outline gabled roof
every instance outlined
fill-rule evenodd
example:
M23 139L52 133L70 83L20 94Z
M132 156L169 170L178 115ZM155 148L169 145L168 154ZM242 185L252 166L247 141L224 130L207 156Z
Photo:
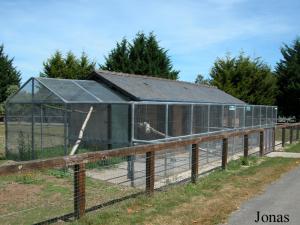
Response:
M177 102L213 103L243 104L246 104L244 102L224 92L213 86L204 85L200 85L192 83L165 79L147 76L129 74L99 70L92 73L92 79L102 82L131 98L131 100L138 101L154 101Z
M82 80L60 79L38 77L36 78L30 78L19 90L19 91L8 99L8 103L29 103L33 102L38 103L111 103L115 102L120 103L129 101L127 100L129 99L112 90L105 85L100 83L93 80Z

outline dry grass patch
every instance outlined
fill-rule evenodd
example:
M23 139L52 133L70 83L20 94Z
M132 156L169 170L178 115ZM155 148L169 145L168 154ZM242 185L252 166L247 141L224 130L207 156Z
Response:
M230 163L227 171L217 171L213 172L206 177L202 177L196 185L192 184L187 184L175 186L170 188L164 192L156 192L153 197L149 198L142 196L130 201L121 203L91 214L87 214L84 218L74 224L145 224L149 225L160 224L176 225L183 224L200 224L207 225L223 223L233 211L237 210L241 203L254 196L262 192L268 184L279 178L284 173L294 168L299 164L300 160L277 158L264 158L261 160L252 157L249 161L249 166L242 166L242 160L234 161Z

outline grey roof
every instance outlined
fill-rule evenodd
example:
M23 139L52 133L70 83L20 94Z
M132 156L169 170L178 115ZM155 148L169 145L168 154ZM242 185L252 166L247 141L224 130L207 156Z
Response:
M137 75L98 70L94 72L92 78L104 83L126 95L133 100L140 101L156 101L179 102L225 103L232 104L244 104L246 103L224 92L213 86L195 84L187 82L177 81L159 78L147 76Z

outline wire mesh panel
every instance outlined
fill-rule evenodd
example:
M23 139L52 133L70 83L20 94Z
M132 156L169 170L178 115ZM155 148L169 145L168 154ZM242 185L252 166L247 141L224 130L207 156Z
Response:
M263 126L267 125L267 107L265 106L260 106L260 116L261 126Z
M252 106L254 107L253 118L253 126L256 127L261 125L261 113L260 108L262 107L258 106Z
M193 133L196 134L207 133L208 131L208 107L210 106L206 105L198 105L198 104L193 106Z
M213 141L209 142L206 142L200 143L199 160L199 169L200 173L202 173L210 170L220 166L221 165L222 155L222 141Z
M265 153L269 153L269 152L273 151L273 142L274 144L273 140L274 136L273 131L275 129L271 128L273 129L265 129L264 132L264 143Z
M245 106L245 127L252 127L253 125L254 108L254 106Z
M275 146L281 146L282 144L282 128L276 127L275 128Z
M143 140L153 140L165 138L168 134L166 132L166 105L156 105L148 104L150 105L144 104L136 104L134 107L134 139Z
M179 136L188 135L192 133L191 122L191 105L169 105L168 112L168 135L174 137Z
M245 107L243 106L237 106L236 109L235 125L236 128L244 128L245 126Z
M144 192L145 188L145 155L136 155L133 157L128 156L124 157L115 157L86 164L86 201L86 207L87 209L105 204L112 204L114 201L119 200L137 193Z
M173 149L167 149L163 151L157 152L155 155L155 188L159 188L170 184L179 182L187 179L191 177L191 146L186 146L188 147L184 147Z
M249 133L248 139L249 151L249 155L254 154L258 154L259 152L260 135L259 133L251 133L250 135Z
M244 137L242 136L236 136L228 139L228 154L229 158L231 158L241 156L243 155L244 145Z
M0 199L1 197L0 218L1 224L34 224L67 214L73 213L73 168L67 169L56 169L42 170L34 172L15 175L2 176L0 180Z
M6 158L14 160L26 160L35 159L32 151L32 128L33 130L32 123L32 104L21 104L7 104L6 111L6 121L7 125L6 134Z
M226 129L233 129L235 126L236 108L235 106L225 105L223 108L223 128Z
M53 156L61 156L66 154L64 146L65 142L65 129L64 125L65 119L64 120L65 112L65 106L61 104L34 104L34 118L33 122L34 130L33 128L34 142L34 146L35 158L39 159L40 158L47 158Z
M266 106L267 115L266 116L266 124L272 124L273 122L273 107L271 106Z
M222 122L222 114L223 116L222 109L222 105L210 105L209 112L209 131L211 132L218 131L222 130L223 125Z

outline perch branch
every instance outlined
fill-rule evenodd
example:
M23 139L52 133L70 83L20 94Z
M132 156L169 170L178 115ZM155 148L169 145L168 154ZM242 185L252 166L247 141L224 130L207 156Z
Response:
M85 129L88 122L93 111L93 106L91 106L89 111L80 130L78 138L76 142L71 151L70 155L74 155L76 152L81 142L84 132Z

